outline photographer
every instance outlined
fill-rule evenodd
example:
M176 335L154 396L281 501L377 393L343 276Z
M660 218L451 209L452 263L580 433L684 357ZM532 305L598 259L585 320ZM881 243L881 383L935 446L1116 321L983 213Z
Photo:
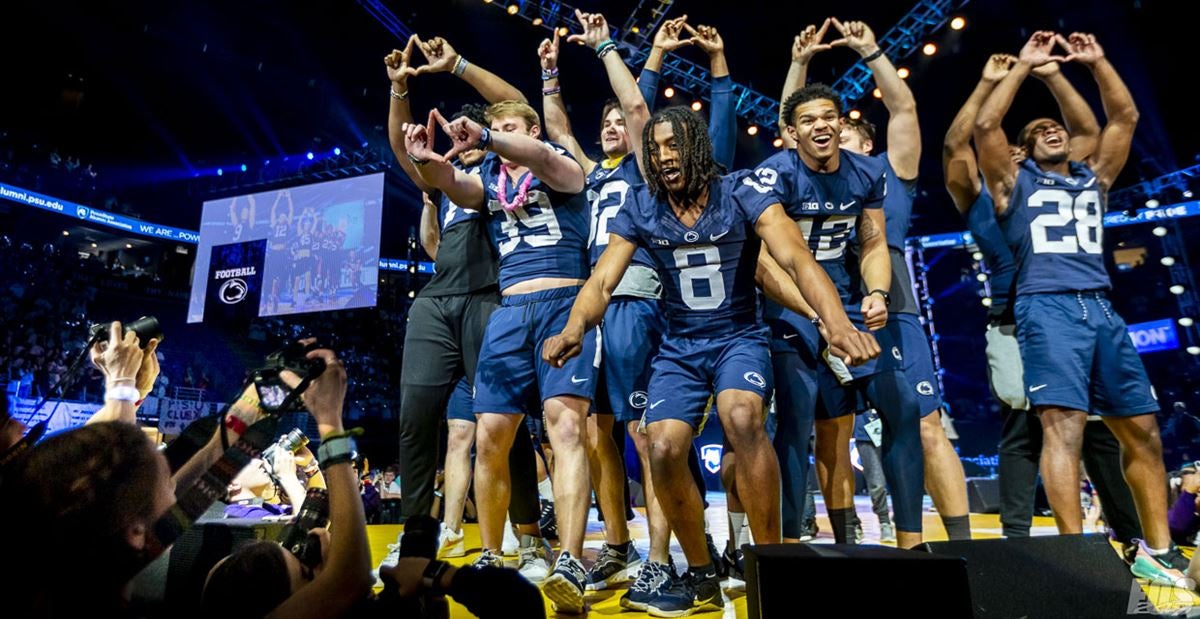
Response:
M132 329L124 330L120 322L115 321L110 324L108 339L95 343L89 352L93 366L103 374L105 385L105 405L88 419L87 424L109 421L119 421L136 425L136 411L141 402L152 391L160 370L156 350L160 339L154 338L149 339L143 351L140 345L139 335Z
M313 530L321 542L320 556L307 564L275 542L258 541L248 544L217 564L209 574L202 601L202 614L235 617L281 616L290 619L343 616L369 594L373 581L363 510L352 460L353 440L345 433L342 423L342 411L347 382L344 367L331 350L320 349L307 352L306 359L322 359L327 367L302 395L303 402L316 421L322 443L319 455L329 493L329 509L332 534L323 529ZM295 375L285 370L282 375L289 387L295 387L301 380Z
M1172 539L1178 544L1191 546L1195 544L1197 533L1200 529L1200 462L1195 462L1184 466L1179 472L1178 477L1170 480L1173 488L1177 482L1179 493L1168 515L1168 522Z

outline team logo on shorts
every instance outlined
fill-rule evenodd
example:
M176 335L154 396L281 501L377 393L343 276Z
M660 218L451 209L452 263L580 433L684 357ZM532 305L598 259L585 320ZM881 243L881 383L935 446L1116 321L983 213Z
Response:
M927 396L931 396L935 393L932 384L928 381L920 381L916 386L916 390L920 395Z
M765 380L761 374L752 371L750 372L746 372L743 376L748 382L760 388L765 388L766 384Z
M689 243L698 241L700 235L695 231L687 231L684 235L684 240Z
M897 360L902 360L902 356L901 352L899 348L894 345L891 350L892 356Z
M709 444L701 447L701 457L704 467L712 474L719 474L723 452L723 446L719 444Z
M648 394L644 391L634 391L629 395L628 400L631 407L638 409L644 409L648 403Z

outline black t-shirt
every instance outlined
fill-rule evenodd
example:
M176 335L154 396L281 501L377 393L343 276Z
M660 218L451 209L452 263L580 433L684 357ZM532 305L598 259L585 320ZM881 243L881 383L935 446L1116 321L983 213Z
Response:
M438 207L437 217L441 236L435 263L436 273L418 296L431 297L462 295L497 287L498 283L498 259L496 250L490 239L485 215L478 210L464 209L453 203L440 191L430 196ZM477 169L471 169L466 172L477 174Z

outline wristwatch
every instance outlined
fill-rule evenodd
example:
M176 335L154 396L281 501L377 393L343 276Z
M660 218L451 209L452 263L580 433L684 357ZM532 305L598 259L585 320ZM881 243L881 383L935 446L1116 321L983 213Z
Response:
M872 289L867 295L878 294L882 297L885 302L885 306L890 306L890 296L888 292L882 289Z
M431 560L427 565L422 575L422 584L425 589L439 595L443 593L439 584L442 577L450 567L448 563L438 560Z
M354 461L357 457L357 446L352 436L339 436L322 441L317 451L317 458L323 470L333 465Z

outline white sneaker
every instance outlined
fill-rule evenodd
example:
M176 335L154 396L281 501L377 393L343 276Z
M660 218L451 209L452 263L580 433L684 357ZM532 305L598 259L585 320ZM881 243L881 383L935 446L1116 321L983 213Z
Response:
M379 577L379 572L386 567L394 567L398 562L400 554L401 540L403 533L402 531L397 538L396 543L392 544L388 544L388 553L376 568L372 572L376 581L376 586L382 586L382 582Z
M502 543L501 552L502 556L511 557L516 556L519 545L519 542L515 534L510 520L506 518L504 530L504 535Z
M518 570L521 575L534 584L542 583L550 571L549 560L551 549L545 539L522 534L518 551L519 557Z
M441 527L439 549L437 555L439 559L460 557L465 556L465 534L461 529L458 531L452 531L442 522Z

